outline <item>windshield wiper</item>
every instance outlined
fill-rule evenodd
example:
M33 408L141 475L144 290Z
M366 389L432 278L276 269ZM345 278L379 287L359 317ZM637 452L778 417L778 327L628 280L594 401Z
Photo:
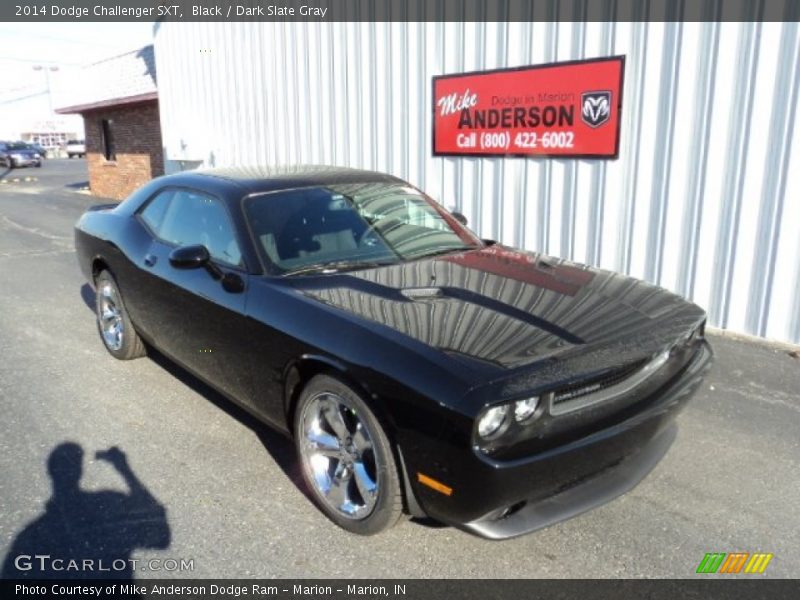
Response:
M394 264L396 264L396 261L385 261L338 260L316 263L299 267L288 271L283 274L285 276L302 274L323 271L321 272L332 273L365 268L372 268Z

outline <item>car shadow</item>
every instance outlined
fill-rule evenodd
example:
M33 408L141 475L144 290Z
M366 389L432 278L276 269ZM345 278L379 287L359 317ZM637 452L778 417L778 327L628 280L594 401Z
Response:
M299 467L296 461L294 446L291 440L276 431L231 401L207 384L148 344L147 356L160 367L198 394L204 397L220 409L253 431L257 436L268 453L285 474L308 499L313 500L305 485ZM80 296L87 308L96 313L95 291L87 284L83 284L80 289Z
M284 474L311 503L316 504L311 491L307 488L298 464L293 441L267 425L182 367L151 346L147 344L147 357L161 368L198 394L204 397L221 410L254 432L270 457L274 460ZM95 295L93 289L86 283L80 289L81 298L88 309L95 313ZM413 523L430 528L443 528L448 526L428 517L415 517L410 519Z
M138 478L130 466L124 452L116 447L96 452L95 459L111 464L126 484L127 492L112 490L89 491L81 489L85 452L78 443L65 441L53 448L45 462L52 486L52 493L41 514L16 535L2 564L1 579L98 579L133 580L134 566L130 556L138 549L167 549L171 542L171 532L165 509Z
M208 400L218 408L247 427L254 432L267 452L283 472L308 499L313 501L310 492L306 487L296 460L294 444L290 439L276 431L236 404L154 348L148 345L147 350L147 356L161 368L195 392Z
M297 458L293 441L265 424L180 366L154 348L148 345L147 356L156 364L185 385L214 404L218 408L253 431L267 452L287 477L306 498L310 502L316 506L314 498L303 478ZM409 519L414 524L433 529L450 527L429 517L413 517Z

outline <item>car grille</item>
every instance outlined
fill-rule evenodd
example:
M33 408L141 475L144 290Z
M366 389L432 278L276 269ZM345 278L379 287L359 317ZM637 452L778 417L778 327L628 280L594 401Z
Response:
M551 394L550 413L555 416L565 414L622 396L630 392L643 383L666 363L669 357L669 352L664 352L647 361L641 361L610 372L591 380L585 380L559 389Z
M565 402L596 392L604 390L625 380L640 368L646 361L640 362L606 374L594 380L584 381L562 388L555 392L552 400L553 404L559 404Z

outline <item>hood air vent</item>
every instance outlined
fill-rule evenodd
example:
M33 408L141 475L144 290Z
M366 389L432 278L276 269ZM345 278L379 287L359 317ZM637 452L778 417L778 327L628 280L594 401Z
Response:
M419 288L407 288L400 291L402 295L411 300L422 300L442 297L443 293L442 289L438 287L423 287Z

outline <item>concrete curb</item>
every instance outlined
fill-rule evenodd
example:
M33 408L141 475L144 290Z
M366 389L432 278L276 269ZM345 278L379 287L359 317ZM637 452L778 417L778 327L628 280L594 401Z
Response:
M800 345L796 345L789 342L774 340L734 331L707 326L706 333L710 333L717 336L724 337L734 340L753 343L771 347L789 352L800 353Z

